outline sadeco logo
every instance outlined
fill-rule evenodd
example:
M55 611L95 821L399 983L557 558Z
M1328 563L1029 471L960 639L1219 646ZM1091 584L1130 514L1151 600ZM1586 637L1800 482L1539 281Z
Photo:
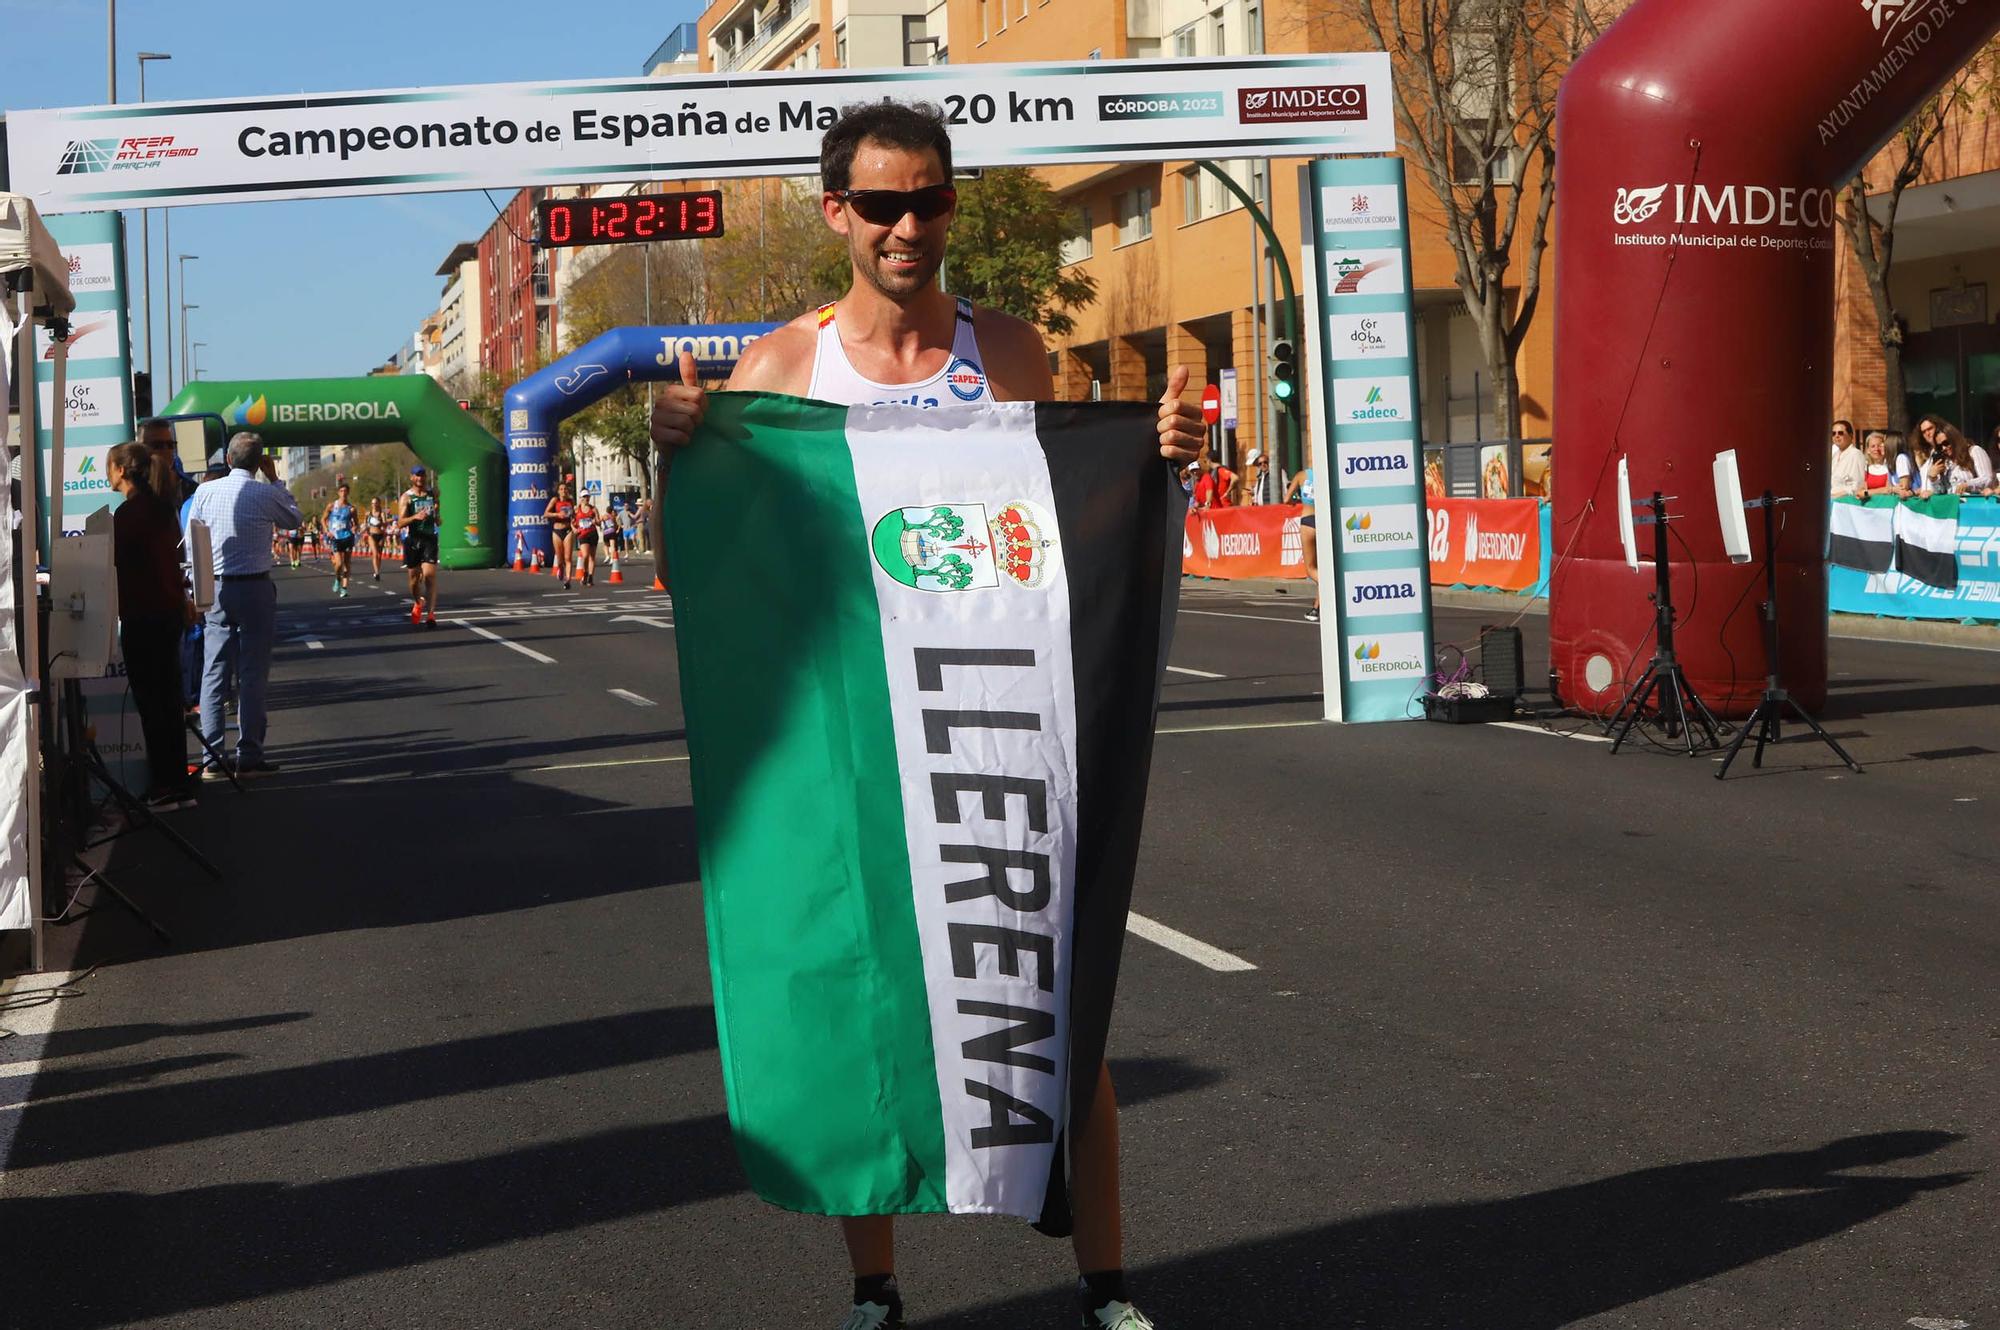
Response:
M1336 379L1334 383L1335 417L1338 422L1350 424L1386 423L1408 421L1411 415L1411 395L1407 380L1400 378L1386 380L1356 379Z

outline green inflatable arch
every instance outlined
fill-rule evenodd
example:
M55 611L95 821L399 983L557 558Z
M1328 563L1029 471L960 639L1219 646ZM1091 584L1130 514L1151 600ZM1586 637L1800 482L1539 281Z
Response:
M497 567L504 558L505 456L500 444L428 375L404 375L351 378L188 383L161 414L212 413L223 417L231 433L241 429L257 432L270 447L404 442L436 476L441 507L440 562L447 568L468 569Z

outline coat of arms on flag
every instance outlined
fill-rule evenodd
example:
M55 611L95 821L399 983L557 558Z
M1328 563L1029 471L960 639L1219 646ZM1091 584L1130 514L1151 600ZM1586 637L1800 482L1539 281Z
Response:
M667 499L679 653L723 1070L739 1155L757 1193L787 1208L823 1214L1000 1213L1065 1224L1068 1123L1087 1111L1104 1051L1134 873L1156 711L1177 589L1186 497L1159 454L1154 403L843 407L768 394L715 393L701 435L677 456Z

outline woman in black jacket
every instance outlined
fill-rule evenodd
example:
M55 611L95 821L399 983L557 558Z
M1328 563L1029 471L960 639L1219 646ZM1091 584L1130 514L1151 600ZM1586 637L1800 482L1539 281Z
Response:
M194 787L187 775L180 644L191 618L179 557L180 532L176 507L155 489L153 460L145 446L131 442L112 449L106 463L107 480L124 498L112 517L122 646L129 685L141 721L150 772L146 801L156 809L179 808L192 802Z

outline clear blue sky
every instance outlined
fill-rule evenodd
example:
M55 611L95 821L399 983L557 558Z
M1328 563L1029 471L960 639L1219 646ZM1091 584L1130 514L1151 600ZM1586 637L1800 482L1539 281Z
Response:
M675 25L699 16L699 0L593 0L587 5L505 0L337 0L327 5L275 0L118 0L119 100L137 101L136 51L167 52L174 59L147 65L148 100L632 75ZM434 272L457 240L476 240L494 216L485 195L460 193L172 209L173 249L201 257L186 264L191 325L207 379L358 375L381 363L435 306L442 284ZM99 105L106 100L106 0L0 0L0 26L12 54L0 68L0 109ZM127 216L133 286L138 287L139 229L136 212ZM162 276L161 211L153 212L153 274L156 290ZM134 367L143 368L143 325L135 306ZM154 353L164 372L163 325L155 321Z

